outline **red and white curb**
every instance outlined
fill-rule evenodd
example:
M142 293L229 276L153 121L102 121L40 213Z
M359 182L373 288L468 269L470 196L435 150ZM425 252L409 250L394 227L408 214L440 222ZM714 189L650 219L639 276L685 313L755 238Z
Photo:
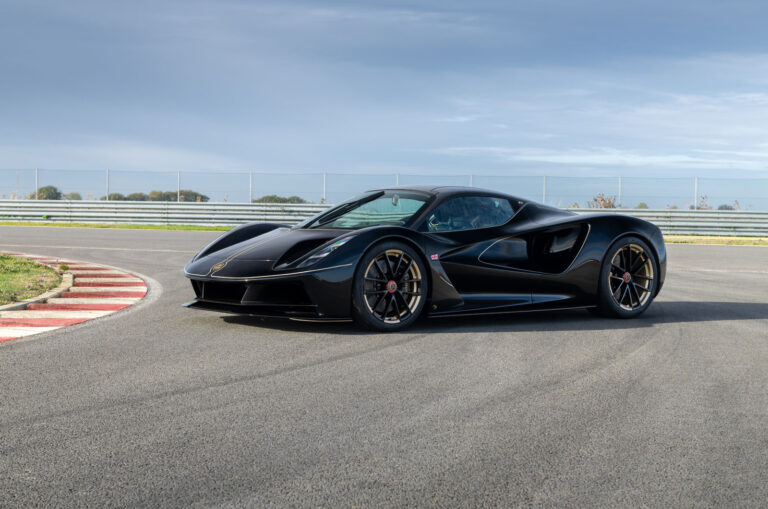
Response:
M55 290L21 303L0 306L0 343L49 331L83 322L108 315L137 303L146 295L147 286L144 280L132 274L113 268L91 263L52 257L29 255L20 253L0 252L2 254L31 259L39 263L57 268L61 265L69 265L61 286Z

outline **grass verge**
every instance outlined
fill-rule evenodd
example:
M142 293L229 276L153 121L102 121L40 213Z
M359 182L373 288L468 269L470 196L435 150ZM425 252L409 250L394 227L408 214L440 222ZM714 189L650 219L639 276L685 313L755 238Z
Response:
M709 245L724 245L747 246L768 246L768 238L764 237L749 237L727 236L710 236L688 235L664 235L665 242L669 244L686 244Z
M57 287L61 282L61 276L53 269L28 260L4 255L0 255L0 305L31 298Z

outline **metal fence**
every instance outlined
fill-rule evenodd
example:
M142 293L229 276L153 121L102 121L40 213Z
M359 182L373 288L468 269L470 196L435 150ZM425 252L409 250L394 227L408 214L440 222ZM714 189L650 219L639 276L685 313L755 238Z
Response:
M296 196L311 203L335 203L368 189L401 185L459 185L493 189L559 207L587 207L595 205L594 198L600 195L622 208L676 209L719 209L768 210L768 178L735 179L694 177L678 178L632 177L580 177L468 174L462 175L390 174L300 173L273 173L249 171L150 171L106 170L7 169L0 171L0 199L34 199L37 191L53 185L65 197L85 200L124 199L135 193L147 195L152 191L163 191L175 201L182 201L185 189L195 191L216 202L247 203L266 195Z
M290 205L268 204L206 203L143 202L110 202L50 200L0 200L0 221L18 222L22 221L64 223L109 223L177 225L181 224L200 225L234 225L251 221L276 222L286 224L295 224L306 218L327 209L330 205L322 204L304 204ZM768 236L768 212L691 210L570 209L578 213L616 213L632 215L655 223L667 234L734 235L745 236Z

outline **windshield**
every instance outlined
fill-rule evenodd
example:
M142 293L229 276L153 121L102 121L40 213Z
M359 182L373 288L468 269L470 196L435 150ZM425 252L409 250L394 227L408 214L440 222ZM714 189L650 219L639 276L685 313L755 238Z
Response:
M379 225L391 225L404 226L419 212L431 196L427 194L410 191L396 191L392 190L367 193L341 204L301 225L305 228L321 228L356 229Z

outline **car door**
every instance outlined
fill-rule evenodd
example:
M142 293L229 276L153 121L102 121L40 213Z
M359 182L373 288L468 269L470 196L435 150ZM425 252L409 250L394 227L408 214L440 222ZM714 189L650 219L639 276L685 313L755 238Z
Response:
M439 241L444 248L439 257L440 263L468 309L499 308L530 304L533 285L533 280L529 272L519 270L514 266L526 266L528 250L525 241L510 234L509 224L516 212L515 205L505 198L487 195L463 195L447 199L428 214L423 230L430 236Z

